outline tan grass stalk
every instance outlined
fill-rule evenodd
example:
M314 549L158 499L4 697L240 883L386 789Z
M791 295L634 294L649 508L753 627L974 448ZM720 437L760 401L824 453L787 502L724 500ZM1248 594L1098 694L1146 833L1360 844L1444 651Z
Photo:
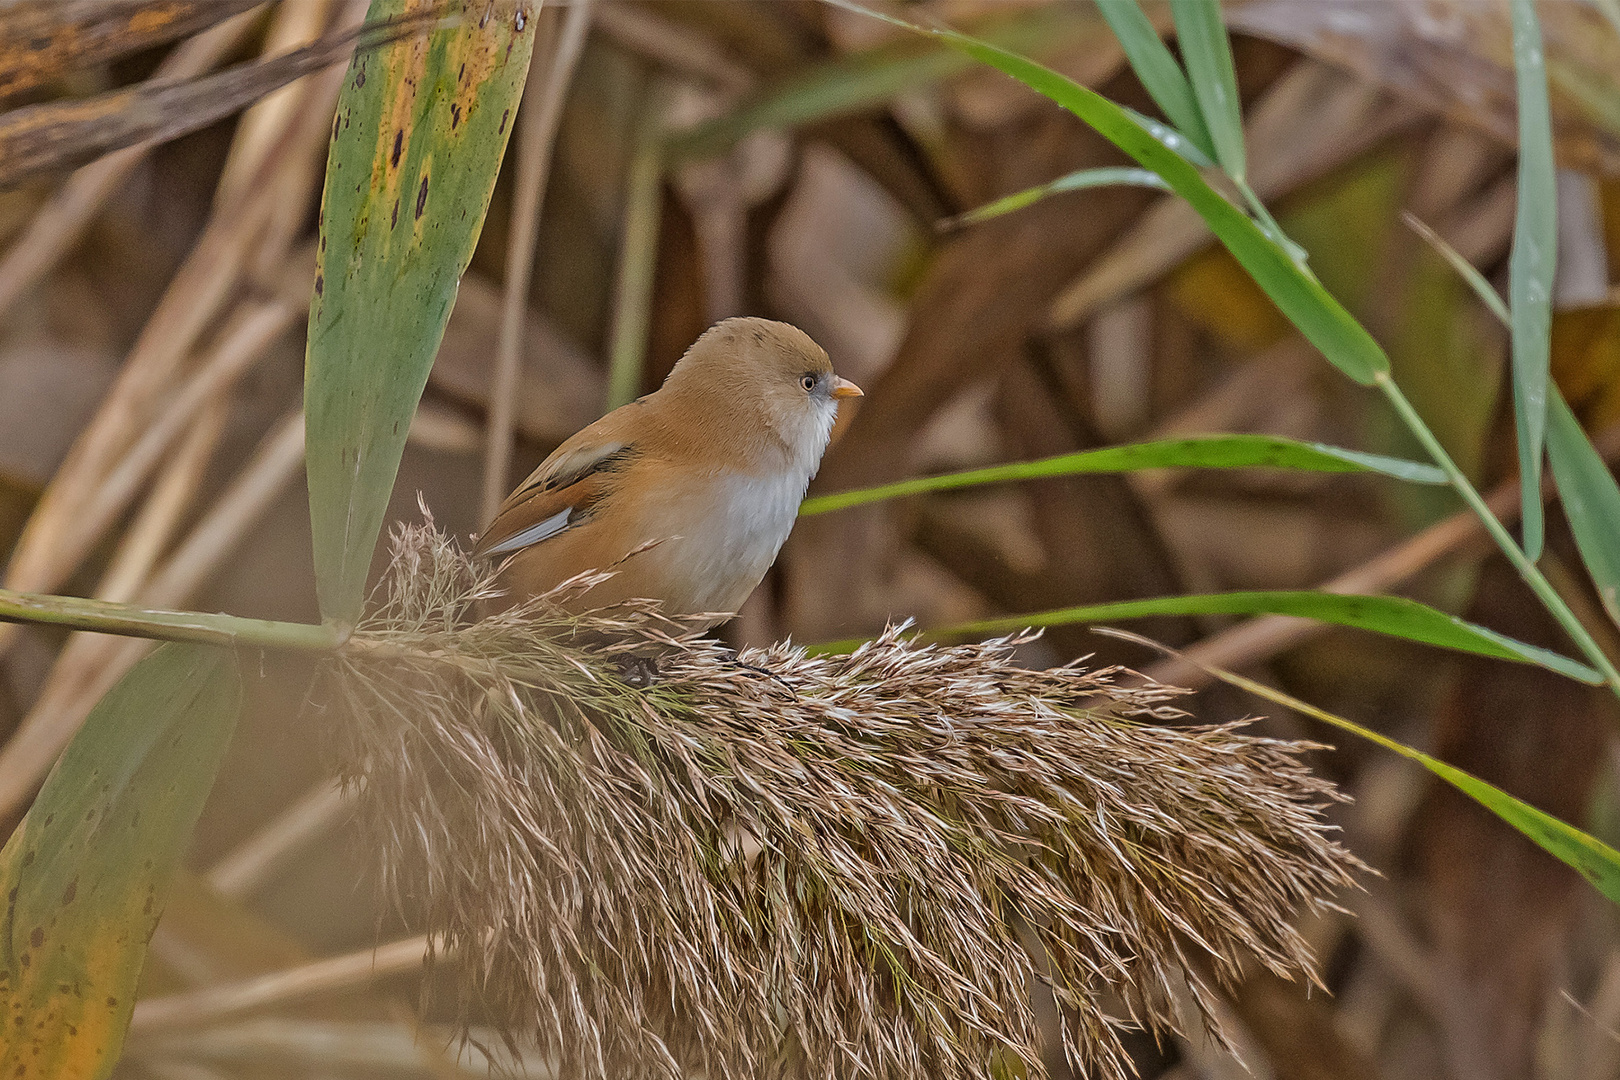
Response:
M1044 1071L1031 989L1045 981L1063 1006L1065 1052L1090 1074L1118 1078L1129 1071L1117 1032L1127 1024L1173 1031L1175 989L1189 984L1209 1023L1211 996L1199 973L1227 982L1249 961L1288 977L1314 978L1308 946L1293 925L1301 909L1327 907L1358 865L1320 815L1334 790L1299 761L1307 745L1246 736L1236 727L1166 727L1175 688L1120 686L1117 671L1027 670L1014 660L1019 638L952 647L916 646L894 630L849 656L812 657L790 644L736 654L641 605L569 617L544 600L476 619L495 587L429 524L398 531L381 607L333 662L346 776L361 783L360 807L390 895L466 961L460 965L463 1016L485 1013L512 1033L532 1037L566 1076L967 1078ZM654 665L657 676L639 689L623 676Z
M546 42L547 65L543 81L532 77L526 85L518 116L517 177L509 236L501 320L490 393L480 517L483 522L493 521L507 492L521 355L540 213L543 206L552 157L568 91L589 30L594 0L575 0L568 8L562 28ZM548 12L545 22L554 25L555 17Z

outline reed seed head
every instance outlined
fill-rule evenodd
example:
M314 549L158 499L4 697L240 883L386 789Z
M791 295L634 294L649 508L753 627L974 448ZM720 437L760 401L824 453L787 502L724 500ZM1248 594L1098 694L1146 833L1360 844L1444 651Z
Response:
M1293 923L1303 909L1328 905L1358 866L1321 815L1334 790L1300 762L1307 745L1254 737L1237 726L1172 727L1174 688L1120 686L1117 671L1029 670L1013 660L1020 637L952 647L917 645L895 628L851 655L818 657L790 644L736 654L643 604L575 617L542 600L485 616L495 585L430 523L398 530L380 606L334 663L333 682L343 705L343 773L357 782L387 890L457 954L462 1014L483 1013L514 1035L534 1038L565 1074L592 1077L867 1077L884 1080L1044 1074L1033 993L1044 984L1062 1005L1064 1052L1089 1075L1128 1076L1120 1028L1174 1029L1173 993L1188 984L1202 1004L1201 971L1227 982L1249 961L1286 976L1313 978L1311 955ZM657 677L638 688L623 676L648 658Z

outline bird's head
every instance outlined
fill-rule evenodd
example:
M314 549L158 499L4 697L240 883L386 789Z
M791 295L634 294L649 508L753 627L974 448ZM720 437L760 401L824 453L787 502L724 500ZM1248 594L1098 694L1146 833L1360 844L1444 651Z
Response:
M757 318L730 318L705 331L675 366L661 392L681 401L684 411L706 426L718 441L742 440L763 452L768 444L779 444L793 459L813 469L827 445L840 399L862 396L861 388L834 373L828 354L804 332L788 324Z

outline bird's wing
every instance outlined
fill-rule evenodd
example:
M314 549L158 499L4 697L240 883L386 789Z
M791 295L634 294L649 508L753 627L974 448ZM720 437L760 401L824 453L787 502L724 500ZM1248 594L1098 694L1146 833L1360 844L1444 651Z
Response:
M480 538L472 556L485 557L503 555L539 543L579 523L615 487L615 474L638 455L633 445L619 439L601 437L610 433L591 426L564 443L535 470L504 502L494 520Z

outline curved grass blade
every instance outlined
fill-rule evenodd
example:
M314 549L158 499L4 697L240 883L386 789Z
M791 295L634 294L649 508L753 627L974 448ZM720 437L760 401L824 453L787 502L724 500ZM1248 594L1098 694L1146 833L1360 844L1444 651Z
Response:
M317 584L323 617L340 625L352 625L360 613L368 570L410 424L443 333L458 283L475 246L506 145L532 50L537 3L522 0L515 7L463 0L449 27L354 58L338 106L323 195L319 263L309 323L305 389L308 477ZM401 13L406 0L374 0L368 19L374 22Z
M1280 691L1218 668L1200 664L1203 669L1229 684L1353 734L1418 763L1477 802L1522 833L1543 850L1576 870L1612 902L1620 903L1620 853L1602 841L1514 797L1503 790L1464 771L1352 721L1320 709Z
M1519 139L1517 206L1510 269L1510 297L1513 383L1523 508L1523 549L1532 562L1539 558L1545 533L1539 479L1547 422L1551 319L1550 306L1556 262L1556 194L1549 101L1541 33L1533 0L1512 0L1512 24L1518 101Z
M1620 625L1620 486L1555 385L1550 385L1548 424L1546 438L1549 461L1576 544L1603 605L1612 620ZM1499 295L1468 261L1420 222L1408 215L1408 223L1439 251L1505 325L1511 326L1511 318Z
M1403 221L1433 248L1469 286L1486 307L1505 326L1511 328L1511 316L1503 299L1475 267L1431 228L1407 210L1403 215Z
M1240 615L1273 614L1301 617L1371 631L1439 647L1500 659L1537 665L1585 683L1599 686L1604 680L1597 670L1557 653L1531 645L1406 598L1377 595L1355 595L1308 591L1250 591L1167 597L1099 604L984 620L928 632L930 638L974 637L1018 631L1025 628L1100 622L1160 615Z
M723 152L747 135L764 128L788 128L852 113L888 100L912 88L927 85L969 69L973 62L955 50L903 41L820 64L749 101L732 112L671 136L667 151L673 160L702 158ZM1099 19L1083 5L1055 4L1027 9L981 26L982 38L1015 51L1047 51L1086 39L1102 30Z
M1579 552L1606 611L1613 622L1620 625L1620 486L1556 387L1551 392L1547 438L1548 456L1564 510Z
M1004 72L1079 117L1141 165L1158 174L1196 210L1217 237L1305 337L1336 367L1362 385L1371 385L1390 370L1387 355L1371 336L1282 245L1271 240L1255 221L1216 192L1190 164L1122 108L1101 95L1025 57L952 30L928 29L866 9L848 0L828 0L844 7L945 41L982 62Z
M1179 46L1186 64L1189 80L1218 162L1233 180L1243 183L1246 179L1246 156L1239 98L1230 46L1217 0L1169 0Z
M1370 472L1418 483L1445 484L1445 474L1436 467L1413 461L1270 436L1252 435L1216 435L1125 445L910 480L863 489L813 497L802 503L799 516L809 516L887 499L993 483L1095 473L1112 473L1167 467L1214 468L1265 467L1339 473Z
M1098 7L1119 41L1135 74L1169 121L1207 157L1214 158L1216 153L1196 97L1186 75L1136 0L1098 0Z
M1169 191L1169 187L1157 174L1145 169L1125 167L1103 167L1075 171L1048 183L1032 187L1001 198L978 208L939 222L938 229L944 231L982 222L1029 206L1051 195L1106 186L1137 186Z
M209 646L170 644L141 662L96 706L62 756L21 825L0 852L0 894L9 898L0 950L0 1067L4 1075L85 1080L107 1076L119 1056L150 938L234 728L242 689L234 652Z

